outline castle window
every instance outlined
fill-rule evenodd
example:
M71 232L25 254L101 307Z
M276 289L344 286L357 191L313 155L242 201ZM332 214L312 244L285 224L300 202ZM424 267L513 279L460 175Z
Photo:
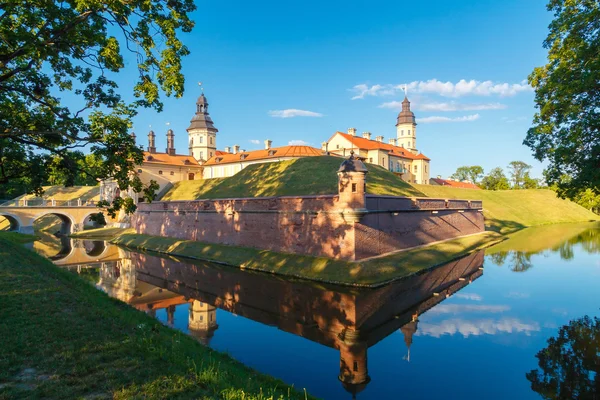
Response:
M200 322L204 321L203 320L203 316L201 315L199 319Z
M425 173L427 173L427 165L425 165L424 168Z
M336 143L336 149L339 149L340 148L338 143L337 145Z
M356 183L352 183L352 192L355 193L357 192L357 185Z
M203 159L203 151L200 151L199 154L199 158L202 159Z
M373 158L369 158L369 163L372 163L373 162Z
M385 156L384 158L383 156L381 165L384 166L385 164Z
M213 153L212 152L209 153L210 155L211 158L213 155Z
M414 171L416 174L417 170L417 165L415 165L414 167Z
M408 136L412 135L411 134L411 130L408 130Z
M159 175L162 175L163 173L162 169L161 171L160 169L158 172Z
M201 135L199 138L199 143L202 144L203 142L203 138Z
M213 139L214 138L210 137L210 144L213 144Z
M174 176L174 171L171 171L170 174L172 176Z
M404 134L404 130L401 130L401 136L405 135Z

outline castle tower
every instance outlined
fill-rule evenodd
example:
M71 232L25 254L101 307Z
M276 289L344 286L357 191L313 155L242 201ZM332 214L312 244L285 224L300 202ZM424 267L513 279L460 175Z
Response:
M167 130L167 144L166 153L170 155L174 155L176 154L175 150L174 141L174 133L172 129Z
M188 328L190 335L194 336L203 344L208 345L214 334L214 332L218 327L216 320L216 309L215 307L197 300L193 300L189 307L189 313Z
M156 153L155 138L155 134L151 129L150 132L148 134L148 152L151 153Z
M344 215L352 221L358 221L366 211L366 174L369 172L363 162L351 151L349 158L343 161L338 170L338 182L339 206L343 211Z
M417 153L416 142L416 125L414 113L410 109L410 102L406 96L402 103L402 109L397 118L397 146L403 147L416 154Z
M208 112L208 106L209 104L203 92L196 102L197 108L196 113L192 119L189 128L187 128L189 139L189 154L197 160L207 160L216 154L216 133L219 131L214 126Z

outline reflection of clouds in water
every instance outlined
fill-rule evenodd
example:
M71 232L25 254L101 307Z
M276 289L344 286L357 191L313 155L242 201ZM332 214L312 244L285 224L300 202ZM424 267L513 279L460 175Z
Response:
M457 293L453 295L455 296L453 297L464 299L476 301L480 301L483 299L481 295L473 293Z
M427 314L431 315L440 314L455 314L469 312L501 313L510 310L510 307L506 305L483 305L461 304L440 304L428 311Z
M442 322L436 324L426 323L423 322L419 324L419 328L416 335L430 336L438 338L445 334L453 335L457 333L462 334L465 338L472 335L477 336L485 334L494 335L498 333L525 333L528 337L531 332L541 331L538 322L530 323L525 323L515 318L503 318L497 321L490 319L486 319L469 321L458 318L441 321Z
M516 299L520 299L529 298L531 294L527 293L514 291L510 291L505 297Z

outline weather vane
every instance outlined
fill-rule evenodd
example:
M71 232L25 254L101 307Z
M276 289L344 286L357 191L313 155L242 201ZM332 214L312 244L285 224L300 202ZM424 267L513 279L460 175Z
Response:
M407 96L408 87L406 83L404 86L404 90L405 96L406 98Z

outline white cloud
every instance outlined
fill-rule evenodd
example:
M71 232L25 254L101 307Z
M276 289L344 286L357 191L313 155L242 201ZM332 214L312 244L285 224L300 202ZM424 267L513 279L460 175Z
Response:
M249 140L250 143L255 144L260 144L260 141L255 139L251 139L253 140Z
M496 83L490 80L485 81L467 80L462 79L455 83L449 81L443 82L436 79L432 79L427 81L414 81L406 85L402 84L378 84L370 86L366 84L355 85L350 91L356 94L351 99L361 99L367 96L381 96L397 94L404 90L405 85L409 93L431 93L446 97L479 96L487 96L496 95L502 97L506 97L513 96L521 92L527 92L533 90L531 86L524 80L518 83Z
M411 109L421 111L445 112L458 111L472 111L505 109L506 105L499 103L462 104L453 101L451 102L433 102L429 103L413 102L411 105ZM401 110L402 106L402 101L392 101L383 103L378 108L387 108L397 110Z
M477 336L485 334L494 335L498 333L524 333L528 336L533 332L541 331L538 322L530 323L525 323L515 318L503 318L497 321L488 319L469 321L461 319L453 319L445 320L435 324L422 322L419 325L416 335L422 335L436 337L446 334L453 335L458 333L466 338L472 335Z
M503 313L501 312L509 311L510 307L503 305L483 305L463 304L465 305L457 304L440 304L428 311L428 315L441 314L454 314L470 312Z
M452 296L454 297L459 298L476 301L480 301L483 299L481 295L473 293L457 293Z
M285 109L283 110L270 110L268 113L270 116L280 118L304 117L322 117L323 114L315 112L305 110L293 109Z
M479 119L479 114L474 114L470 115L457 117L455 117L433 116L421 118L417 118L417 122L422 123L433 123L456 122L471 122Z
M288 145L294 145L307 146L311 144L307 142L302 140L290 140L288 143Z

